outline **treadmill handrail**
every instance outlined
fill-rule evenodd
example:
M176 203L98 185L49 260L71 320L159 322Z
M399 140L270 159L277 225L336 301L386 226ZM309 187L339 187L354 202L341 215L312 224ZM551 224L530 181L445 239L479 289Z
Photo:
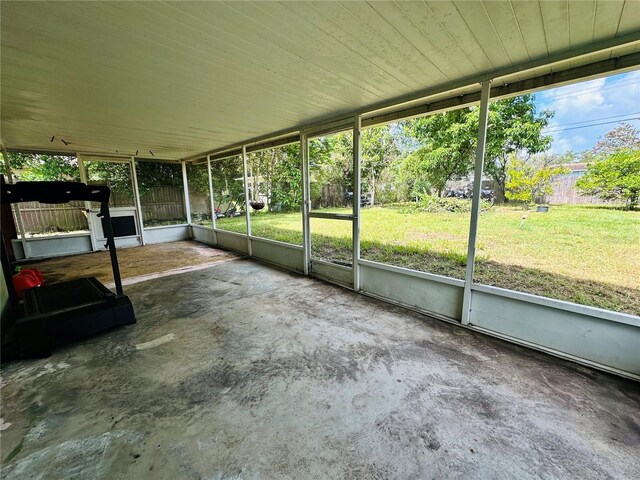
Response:
M104 203L108 203L110 195L110 187L102 185L89 185L79 182L49 181L35 181L33 182L19 182L12 184L5 184L0 196L1 204L7 204L36 201L42 203L54 204L67 203L70 201L88 201Z
M122 282L116 252L115 241L108 204L111 191L108 186L96 185L89 186L80 182L48 181L44 182L19 182L12 184L6 184L0 193L1 204L8 204L35 201L42 203L58 204L73 201L86 201L101 202L100 214L105 220L105 230L116 290L117 295L123 295ZM11 272L5 272L7 278L11 278Z

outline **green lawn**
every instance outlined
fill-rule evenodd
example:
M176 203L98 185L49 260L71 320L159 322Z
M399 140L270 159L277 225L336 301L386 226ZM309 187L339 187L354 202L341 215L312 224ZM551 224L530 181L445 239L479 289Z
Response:
M552 206L548 213L526 212L521 208L496 206L481 213L477 246L476 282L629 313L640 315L640 213L593 206ZM361 258L458 278L464 278L469 220L469 213L434 213L418 212L404 206L363 208L361 224ZM349 222L312 218L312 253L314 257L345 264L351 261L351 231ZM302 245L302 214L274 214L261 212L252 214L252 231L254 235L295 244ZM246 229L244 217L218 220L218 228L244 233ZM526 213L527 217L521 229L522 216Z

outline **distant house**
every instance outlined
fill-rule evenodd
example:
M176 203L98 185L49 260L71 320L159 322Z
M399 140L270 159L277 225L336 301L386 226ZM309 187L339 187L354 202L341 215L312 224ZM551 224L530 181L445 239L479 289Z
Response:
M562 165L562 167L570 170L570 173L564 175L559 178L566 176L578 178L582 177L587 171L587 163L583 162L576 162Z

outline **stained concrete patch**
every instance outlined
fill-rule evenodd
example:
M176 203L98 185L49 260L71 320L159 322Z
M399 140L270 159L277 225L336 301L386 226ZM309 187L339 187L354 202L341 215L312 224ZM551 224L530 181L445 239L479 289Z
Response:
M400 478L574 478L578 479L640 478L640 417L640 385L453 326L328 285L241 259L132 285L126 289L135 307L139 323L59 350L50 359L13 363L3 368L2 417L13 424L3 432L3 451L17 451L9 460L3 452L5 478L166 478L346 478L351 479Z
M114 453L123 444L131 444L139 441L140 436L134 432L119 431L78 439L69 440L53 446L44 448L2 469L2 477L8 480L13 479L36 478L84 479L89 478L113 478L118 467Z
M143 350L156 347L168 343L176 338L175 334L171 333L153 340L136 345L136 350Z

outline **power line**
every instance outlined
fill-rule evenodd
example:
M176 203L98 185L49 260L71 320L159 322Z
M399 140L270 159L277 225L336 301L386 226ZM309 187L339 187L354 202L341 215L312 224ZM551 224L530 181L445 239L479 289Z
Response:
M632 113L618 115L607 117L596 118L588 120L561 124L555 124L550 126L548 130L553 130L560 127L571 126L586 123L596 122L604 120L608 120L617 119L620 121L624 121L626 119L622 117L628 117L640 114L640 112L630 112ZM630 119L631 120L635 119L635 117Z
M563 131L570 130L585 128L588 128L596 126L609 124L620 123L620 121L610 121L606 122L596 123L593 124L578 126L571 127L559 129L557 131L545 132L548 133L555 133ZM637 118L627 119L630 120L640 120L640 117L635 117Z

